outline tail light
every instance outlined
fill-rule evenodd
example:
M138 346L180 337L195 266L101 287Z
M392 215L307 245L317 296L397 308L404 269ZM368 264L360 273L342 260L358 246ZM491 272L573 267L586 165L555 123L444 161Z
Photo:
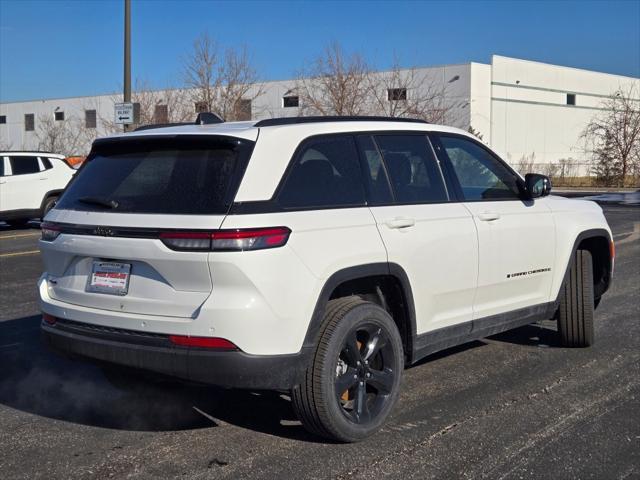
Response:
M61 228L54 224L44 222L41 225L41 240L50 242L55 240L59 236L61 232Z
M238 347L230 341L223 338L213 337L197 337L177 335L170 335L169 340L176 345L192 347L211 348L223 350L238 350Z
M162 232L159 239L169 248L180 251L247 251L281 247L287 243L291 230L286 227L271 227L267 228L260 228L224 230L209 232Z
M43 319L46 323L50 325L54 325L57 321L56 317L53 316L49 314L43 312L42 315Z

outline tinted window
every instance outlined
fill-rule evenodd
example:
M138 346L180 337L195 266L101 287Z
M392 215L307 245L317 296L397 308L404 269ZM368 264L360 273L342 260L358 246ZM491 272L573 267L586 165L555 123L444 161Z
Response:
M328 137L307 142L297 156L293 165L278 196L278 202L285 207L361 206L365 204L365 200L358 154L352 137L348 136Z
M237 189L242 168L251 150L251 142L234 139L213 139L209 137L205 139L188 138L152 139L114 142L110 144L99 146L90 154L85 164L58 203L58 208L65 209L111 211L117 212L183 214L222 214L227 212ZM115 201L117 205L114 209L96 204L87 198L106 202Z
M40 157L43 165L46 171L47 170L53 168L53 167L49 158L45 157Z
M23 156L18 156L14 157L10 157L10 161L13 175L31 174L39 172L40 170L39 162L37 157Z
M421 135L378 135L375 139L382 154L393 189L395 197L397 203L424 203L445 202L449 200L443 178L436 160L433 156L430 146L426 137Z
M517 199L519 198L516 176L511 172L494 156L487 150L474 142L460 137L450 137L442 135L440 139L447 156L450 160L463 192L465 200Z
M5 124L7 123L7 119L5 115L0 115L0 124Z
M364 180L369 192L369 199L371 204L385 204L392 203L393 200L387 175L383 164L382 157L375 144L371 136L361 136L357 139L364 165Z
M4 176L5 175L4 170L4 161L3 157L0 157L0 176Z

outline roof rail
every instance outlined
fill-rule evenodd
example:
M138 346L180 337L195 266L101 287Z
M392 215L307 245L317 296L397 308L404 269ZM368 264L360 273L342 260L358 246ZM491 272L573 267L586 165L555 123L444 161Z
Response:
M377 116L308 116L306 117L286 117L266 119L258 121L253 125L257 127L278 126L282 125L299 124L311 123L332 122L366 121L377 121L417 123L429 123L424 120L419 119L395 117Z

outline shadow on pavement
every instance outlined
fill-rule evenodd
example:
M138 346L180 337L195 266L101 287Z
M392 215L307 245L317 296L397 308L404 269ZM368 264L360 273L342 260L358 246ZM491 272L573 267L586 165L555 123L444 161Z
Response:
M560 348L561 346L558 334L555 328L556 321L546 321L539 324L532 324L521 327L495 335L489 338L496 341L526 346L531 346Z
M184 384L177 382L159 382L154 379L141 379L131 388L118 387L109 382L100 367L85 362L66 359L48 351L40 340L40 315L0 322L0 403L14 409L49 418L98 427L134 431L169 431L215 427L221 421L249 429L301 440L315 441L296 420L288 399L275 392L254 392Z
M259 392L223 389L140 377L127 385L113 380L109 381L100 367L86 362L66 359L48 351L40 340L40 315L0 322L0 403L17 410L49 418L86 425L130 431L173 431L216 427L221 422L273 435L312 442L321 441L307 433L296 419L288 398L276 392ZM495 340L526 345L541 343L555 345L555 331L534 326L528 326L491 337ZM419 362L414 367L487 344L480 341L475 341L431 355Z

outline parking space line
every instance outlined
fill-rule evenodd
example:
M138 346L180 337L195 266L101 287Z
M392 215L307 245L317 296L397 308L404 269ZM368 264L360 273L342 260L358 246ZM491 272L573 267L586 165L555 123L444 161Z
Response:
M28 234L20 234L8 235L0 236L0 240L5 239L17 238L28 237L35 237L40 236L40 233L30 233Z
M41 252L38 250L31 250L33 251L16 252L12 253L0 254L0 258L5 257L19 256L24 255L38 254Z

